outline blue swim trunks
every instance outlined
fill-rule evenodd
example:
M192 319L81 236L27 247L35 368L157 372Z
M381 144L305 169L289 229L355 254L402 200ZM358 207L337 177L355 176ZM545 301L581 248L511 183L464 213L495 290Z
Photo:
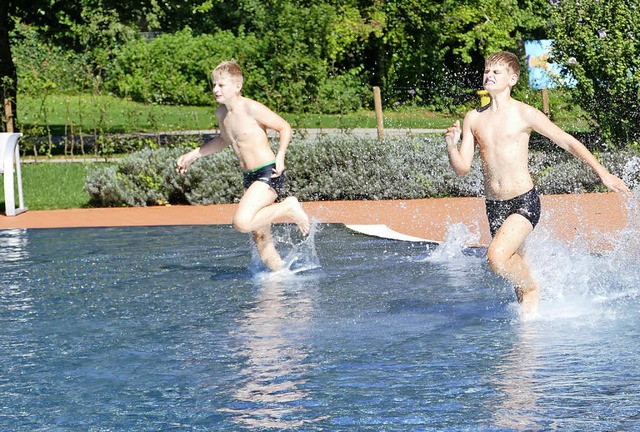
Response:
M279 197L283 192L284 188L285 176L284 171L279 177L272 177L275 166L275 162L272 162L248 172L243 172L243 185L246 190L255 182L258 181L265 183L275 190L276 193Z

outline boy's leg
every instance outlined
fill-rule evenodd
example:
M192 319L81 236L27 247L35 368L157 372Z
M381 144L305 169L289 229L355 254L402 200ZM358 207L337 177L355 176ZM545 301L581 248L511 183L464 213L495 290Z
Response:
M275 192L270 186L265 183L257 181L252 184L245 192L238 206L233 222L236 229L242 232L248 232L255 231L261 228L269 226L275 221L279 219L288 218L298 225L299 228L304 235L308 234L310 224L307 216L302 209L298 201L295 197L289 197L281 202L273 204L277 197Z
M487 258L492 269L498 274L504 277L513 284L518 301L522 304L525 313L534 312L539 302L539 290L530 273L529 267L525 261L522 250L526 239L533 229L531 223L521 215L513 214L507 218L492 240L487 252Z
M309 222L306 215L295 198L288 198L279 204L274 204L277 196L274 190L264 182L254 182L245 192L239 204L233 220L234 227L241 232L252 232L256 247L262 261L273 271L280 270L283 266L283 262L274 245L271 233L271 223L279 218L288 216L292 218L300 228L303 234L307 234L309 229Z
M272 238L271 227L269 226L253 231L253 237L258 253L260 256L263 263L268 266L270 270L275 271L281 270L284 265L279 253L276 249Z

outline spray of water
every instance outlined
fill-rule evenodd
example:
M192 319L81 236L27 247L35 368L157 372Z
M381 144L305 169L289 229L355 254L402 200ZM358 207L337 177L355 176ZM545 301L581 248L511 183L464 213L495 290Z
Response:
M444 242L439 245L425 260L432 262L444 262L459 259L464 259L471 255L477 256L480 251L476 249L470 249L467 245L478 243L480 238L479 232L471 232L469 228L463 223L454 223L449 226Z
M625 228L618 232L610 235L611 249L594 253L589 251L583 236L578 236L570 243L564 243L554 238L550 230L544 229L543 224L530 236L526 250L533 275L540 287L542 300L540 310L542 319L572 318L581 317L582 323L597 322L603 319L618 319L635 309L640 291L640 274L637 270L637 263L640 256L640 223L639 214L640 192L636 191L627 202L628 219ZM561 217L561 215L546 215L545 217ZM606 234L598 233L601 237Z
M255 246L252 249L252 267L256 272L258 277L266 277L291 275L319 268L321 264L316 250L315 239L316 234L320 231L319 221L314 218L311 222L309 234L302 239L296 226L291 224L278 225L273 228L273 238L277 248L281 255L284 262L284 268L277 272L272 272L266 271L264 266L261 262Z
M629 187L633 189L637 189L640 184L640 157L634 155L625 165L623 168L623 173L621 177Z

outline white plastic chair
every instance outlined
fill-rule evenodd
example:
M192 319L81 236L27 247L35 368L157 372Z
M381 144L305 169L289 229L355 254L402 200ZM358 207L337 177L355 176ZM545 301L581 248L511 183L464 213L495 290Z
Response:
M4 174L4 186L5 212L6 216L14 216L27 210L24 204L18 140L23 135L20 133L0 133L0 174ZM14 164L17 179L19 206L17 209L15 205L14 182L13 173L14 175Z

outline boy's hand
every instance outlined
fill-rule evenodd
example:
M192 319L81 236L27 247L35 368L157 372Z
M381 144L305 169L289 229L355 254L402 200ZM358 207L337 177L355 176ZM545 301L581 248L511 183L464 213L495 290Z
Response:
M181 174L185 174L188 168L193 162L193 161L197 159L197 155L194 150L190 152L182 155L178 158L176 171Z
M457 146L460 139L461 135L460 121L458 119L452 126L448 128L445 134L445 140L448 147Z
M276 159L275 163L275 167L273 170L272 178L278 177L283 173L285 168L284 159L283 157L277 156Z
M624 182L619 178L612 174L608 173L602 177L602 183L610 190L614 192L630 192L630 190Z

